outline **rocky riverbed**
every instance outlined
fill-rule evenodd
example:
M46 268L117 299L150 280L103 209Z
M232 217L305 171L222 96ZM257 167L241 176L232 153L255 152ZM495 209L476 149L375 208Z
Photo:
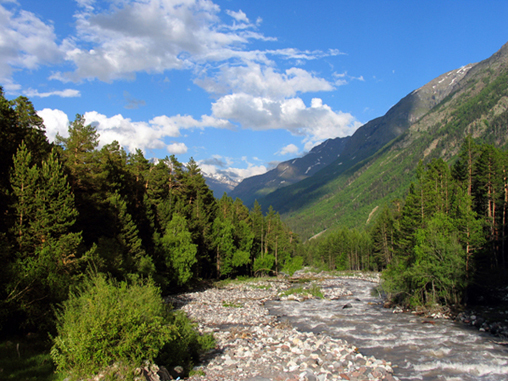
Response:
M198 324L198 329L204 333L213 332L217 344L215 349L204 356L201 363L195 367L191 380L322 380L342 379L349 380L392 380L396 379L392 374L392 364L381 359L365 356L351 343L321 333L301 332L276 316L271 316L263 304L270 300L293 300L297 303L304 300L318 296L331 300L351 295L340 279L328 277L324 274L318 274L312 282L295 283L298 279L277 279L263 280L244 283L231 283L218 288L178 295L169 300L175 307L181 309Z

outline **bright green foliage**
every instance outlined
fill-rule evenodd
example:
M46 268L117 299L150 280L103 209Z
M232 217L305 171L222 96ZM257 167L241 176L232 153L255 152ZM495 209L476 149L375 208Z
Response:
M17 243L14 248L14 260L10 263L9 270L11 280L7 287L9 294L6 300L14 305L27 316L25 324L33 326L50 323L51 311L47 305L64 300L76 269L76 261L77 249L81 242L81 234L70 231L77 215L74 205L74 198L62 169L53 150L47 161L43 162L41 169L30 165L31 156L22 143L15 158L11 181L15 198L14 208L15 223L12 231Z
M269 274L271 273L275 263L275 256L270 254L266 254L264 255L259 257L255 259L253 267L254 272L256 275L265 274Z
M196 257L197 251L197 246L192 241L191 234L188 230L187 224L187 220L179 214L174 214L172 219L167 226L166 231L161 241L164 251L164 255L166 259L166 266L170 270L170 274L176 281L179 286L186 284L192 277L192 267L197 261Z
M34 244L32 241L33 233L31 229L30 222L34 218L35 210L35 199L37 190L39 173L36 166L32 164L31 155L26 146L23 142L13 160L14 166L11 176L11 186L16 202L15 206L16 210L16 217L14 221L13 230L14 235L17 242L17 246L18 250L23 251L33 250Z
M308 247L306 251L307 262L317 268L328 268L334 270L348 270L371 269L372 265L371 242L370 235L366 232L362 232L356 229L351 229L343 228L327 234Z
M438 213L429 219L426 228L418 229L415 235L415 244L412 262L404 262L400 257L383 275L387 281L384 285L387 291L392 291L404 292L409 303L413 305L459 304L467 285L466 253L459 241L458 234L452 219L443 213Z
M295 257L287 259L283 266L282 271L290 276L291 276L297 271L302 269L303 263L303 257L299 256L295 256Z
M416 299L417 304L427 303L458 304L466 287L466 254L459 241L457 232L451 219L445 213L436 213L428 222L428 226L424 229L419 229L416 234L416 244L414 248L415 256L415 263L409 270L413 285L413 293L412 298Z
M489 145L477 145L469 136L464 142L457 160L450 171L442 160L433 160L425 167L419 166L418 182L411 187L399 221L394 224L396 235L393 258L383 275L386 289L394 295L398 294L402 301L411 304L457 304L462 302L468 289L476 289L497 283L503 278L506 270L505 251L506 221L508 202L508 190L506 176L506 154ZM375 239L375 247L382 244L379 234Z
M73 380L96 374L115 363L119 363L130 367L131 371L145 360L153 361L167 343L177 343L178 337L176 326L172 324L168 309L161 297L159 289L151 282L134 281L131 285L124 282L117 283L99 274L86 279L78 290L70 295L69 299L63 303L62 308L58 313L58 336L54 338L54 344L51 353L59 371L67 373Z

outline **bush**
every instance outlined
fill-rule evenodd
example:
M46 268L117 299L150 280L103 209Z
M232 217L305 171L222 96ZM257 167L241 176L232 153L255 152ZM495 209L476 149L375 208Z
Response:
M132 378L134 369L142 365L144 359L153 362L164 348L178 347L181 355L174 357L175 362L184 359L188 351L197 352L199 348L198 335L185 317L179 314L171 313L161 297L160 291L152 281L142 281L136 278L130 282L116 282L101 274L90 276L76 292L72 293L57 314L57 337L53 339L51 355L59 371L69 374L71 379L90 376L106 369L121 369L123 378ZM195 343L188 339L191 335L192 330L196 343L194 348L188 348Z
M283 267L282 271L290 276L293 276L295 272L302 269L303 265L303 257L299 256L295 256L295 257L287 259Z

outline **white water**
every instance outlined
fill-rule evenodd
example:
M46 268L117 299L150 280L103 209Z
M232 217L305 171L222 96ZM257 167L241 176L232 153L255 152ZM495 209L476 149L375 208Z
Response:
M347 289L352 291L353 295L343 299L330 301L310 300L301 303L289 301L273 301L265 303L271 313L304 331L323 332L333 337L345 339L350 343L358 347L361 353L392 362L395 376L402 380L460 380L464 381L483 380L508 380L508 348L495 343L495 337L447 320L427 319L410 314L393 314L392 310L383 308L380 299L370 296L374 283L346 278L344 282ZM342 308L346 303L350 303L353 308ZM430 320L434 323L423 323Z

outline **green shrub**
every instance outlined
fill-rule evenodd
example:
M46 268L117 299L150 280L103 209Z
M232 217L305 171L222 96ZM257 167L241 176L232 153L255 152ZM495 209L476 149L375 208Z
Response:
M297 270L301 270L303 266L303 257L299 256L295 256L295 257L287 259L283 267L282 271L286 273L290 276L294 276L293 275Z
M194 364L198 362L200 353L215 347L215 341L212 334L200 335L196 330L195 324L192 324L182 311L178 311L170 315L170 323L176 328L177 334L177 339L169 342L163 347L155 361L158 365L163 365L167 367L182 366L187 375L192 369Z
M73 293L57 313L57 337L53 339L51 355L59 371L67 374L72 378L86 377L108 369L122 369L122 377L132 378L134 369L142 364L144 360L154 361L167 347L179 347L180 355L172 358L176 361L181 361L190 352L198 352L200 341L195 337L196 344L187 338L193 335L199 337L186 317L180 314L171 313L161 297L160 291L152 281L142 281L136 278L130 282L117 282L108 279L102 274L89 276L80 289ZM196 348L189 348L191 344ZM118 365L112 368L113 363Z
M253 269L256 275L257 274L268 274L273 271L272 270L275 263L275 258L273 255L269 254L265 254L264 256L259 257L254 260Z

